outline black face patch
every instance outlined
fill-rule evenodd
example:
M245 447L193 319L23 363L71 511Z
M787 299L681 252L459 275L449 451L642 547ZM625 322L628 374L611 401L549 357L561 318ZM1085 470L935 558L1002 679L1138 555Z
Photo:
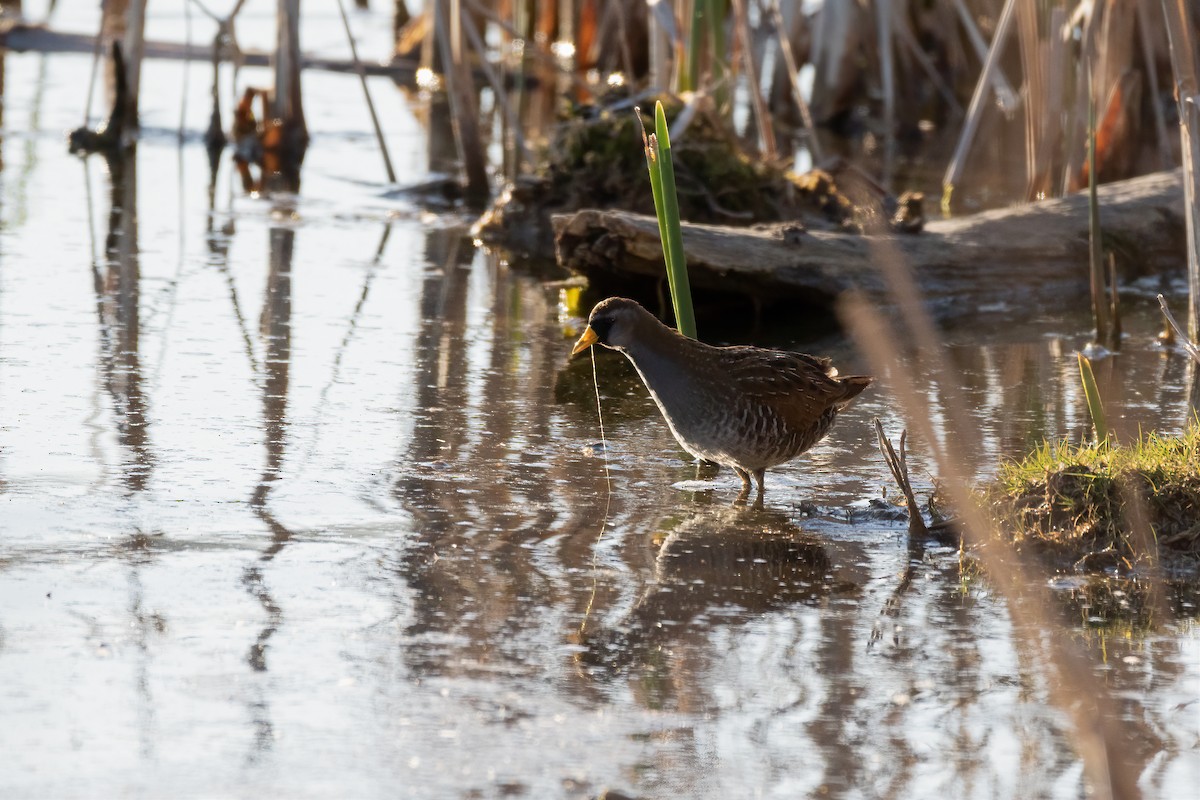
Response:
M598 337L599 343L608 346L611 329L616 320L612 317L602 315L593 318L589 321L589 325Z

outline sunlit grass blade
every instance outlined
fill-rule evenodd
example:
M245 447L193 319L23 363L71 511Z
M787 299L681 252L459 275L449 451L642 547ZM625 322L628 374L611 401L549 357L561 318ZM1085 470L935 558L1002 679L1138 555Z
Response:
M1082 383L1090 416L1099 442L1106 442L1109 438L1109 430L1107 425L1105 413L1096 381L1089 359L1082 354L1077 353Z

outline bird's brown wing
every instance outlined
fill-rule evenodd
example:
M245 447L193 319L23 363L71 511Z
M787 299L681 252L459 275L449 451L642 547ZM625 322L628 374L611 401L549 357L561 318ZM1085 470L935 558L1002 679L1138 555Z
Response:
M844 401L846 392L828 358L750 347L723 348L722 365L729 377L743 394L755 397L773 408L793 425L803 427L811 424L832 406Z

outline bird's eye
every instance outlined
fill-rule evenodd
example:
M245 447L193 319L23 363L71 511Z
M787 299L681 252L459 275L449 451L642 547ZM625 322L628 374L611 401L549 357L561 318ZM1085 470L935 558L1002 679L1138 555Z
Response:
M589 325L595 332L600 342L605 343L607 342L609 334L614 323L614 319L606 316L601 316L590 321Z

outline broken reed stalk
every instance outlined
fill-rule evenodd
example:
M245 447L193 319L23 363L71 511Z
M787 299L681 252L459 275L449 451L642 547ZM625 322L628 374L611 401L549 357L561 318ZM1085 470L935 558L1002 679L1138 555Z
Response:
M1188 340L1194 344L1200 342L1200 208L1197 204L1200 191L1200 121L1200 83L1196 70L1196 48L1191 36L1192 20L1186 0L1162 0L1175 82L1175 92L1179 109L1183 175L1185 194L1187 230L1189 303L1187 324Z
M961 178L969 150L974 138L986 104L984 100L988 94L993 75L997 69L1001 53L1012 26L1016 0L1006 0L995 30L994 36L968 108L966 120L954 153L943 179L942 210L948 214L953 190Z
M906 501L909 515L908 530L910 537L928 535L928 530L920 513L911 484L906 459L906 445L907 429L902 430L899 441L899 453L894 449L890 440L886 438L880 418L874 418L873 422L881 454Z
M1077 353L1082 385L1086 402L1098 442L1105 442L1109 440L1110 432L1107 424L1105 411L1090 360L1081 353Z
M678 201L675 184L669 132L663 106L660 100L655 106L655 132L647 137L639 109L635 108L639 126L642 130L644 148L651 185L676 325L680 333L691 338L698 338L682 239Z
M1112 800L1141 797L1133 767L1122 745L1125 739L1119 730L1120 718L1109 697L1094 679L1092 667L1072 637L1058 634L1056 621L1046 612L1053 606L1043 582L1027 576L1010 545L996 533L971 492L970 471L966 466L965 452L954 436L938 437L930 410L901 359L895 342L904 340L861 295L852 294L842 303L841 315L875 375L888 375L889 384L905 413L928 444L960 521L964 536L989 577L989 583L1004 600L1013 623L1015 647L1028 649L1045 673L1050 703L1068 716L1070 742L1083 763L1083 775L1092 796Z
M390 157L379 120L368 86L365 70L359 58L356 45L345 9L343 0L337 0L337 5L350 50L352 61L359 79L388 178L389 182L395 184L397 180Z

